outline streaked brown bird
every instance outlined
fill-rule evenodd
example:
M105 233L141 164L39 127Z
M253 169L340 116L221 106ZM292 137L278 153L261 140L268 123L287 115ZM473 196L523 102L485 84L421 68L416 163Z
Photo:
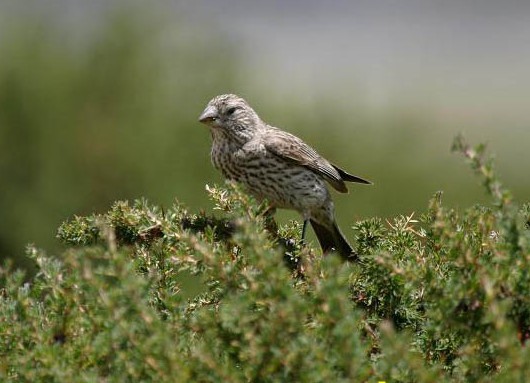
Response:
M335 250L345 259L356 260L358 256L339 229L334 216L334 206L329 192L326 186L326 181L339 192L348 193L345 181L367 184L372 182L350 174L329 162L298 137L269 125L263 121L244 99L231 93L215 97L208 104L198 120L210 128L212 138L211 159L213 164L226 177L244 185L253 196L260 200L267 199L273 209L280 208L293 209L301 213L304 220L302 240L305 236L307 222L311 223L324 254Z

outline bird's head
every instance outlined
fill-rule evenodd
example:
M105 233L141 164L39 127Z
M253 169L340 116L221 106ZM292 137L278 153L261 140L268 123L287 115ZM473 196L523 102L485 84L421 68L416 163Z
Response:
M222 134L226 134L234 138L245 140L250 140L261 122L257 114L248 104L245 100L238 96L233 94L223 94L215 97L209 102L199 118L199 122L203 123L210 127L215 136L215 131L221 131Z

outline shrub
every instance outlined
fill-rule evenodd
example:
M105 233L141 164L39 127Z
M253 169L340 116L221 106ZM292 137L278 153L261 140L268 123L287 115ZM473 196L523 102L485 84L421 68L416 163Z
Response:
M312 247L303 247L298 238L300 225L292 221L275 232L265 215L266 205L259 205L235 185L207 188L219 215L191 214L179 204L165 211L144 201L115 203L107 214L75 217L61 225L57 236L67 247L57 258L31 247L27 253L38 263L39 274L26 284L21 272L2 267L0 371L3 380L20 382L227 381L367 382L522 381L530 374L530 350L525 345L530 335L530 205L517 206L497 179L482 147L472 148L458 137L453 148L466 156L475 171L481 175L492 202L491 206L475 206L460 212L443 206L442 193L435 194L424 214L402 216L386 223L376 218L355 223L357 246L362 255L360 264L341 263L337 256L320 257Z

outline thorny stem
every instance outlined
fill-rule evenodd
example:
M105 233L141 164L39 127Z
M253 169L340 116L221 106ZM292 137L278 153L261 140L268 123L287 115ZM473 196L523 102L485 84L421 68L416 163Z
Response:
M468 144L462 135L457 135L454 140L452 147L452 151L461 153L467 158L476 174L481 175L484 179L483 183L487 189L488 193L494 198L495 204L504 209L506 207L511 203L512 197L508 190L504 189L497 177L493 168L493 162L491 157L487 157L485 151L485 145L481 144L474 147Z

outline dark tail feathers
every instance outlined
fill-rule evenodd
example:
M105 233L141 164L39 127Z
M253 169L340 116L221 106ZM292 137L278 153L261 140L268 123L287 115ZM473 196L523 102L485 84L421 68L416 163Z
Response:
M358 255L347 241L337 225L334 221L332 231L311 219L310 221L324 254L326 254L332 251L337 251L342 258L349 261L358 261Z
M349 182L359 183L364 184L371 184L373 183L369 181L359 177L353 175L348 173L342 169L334 165L332 165L337 171L339 174L342 180Z

